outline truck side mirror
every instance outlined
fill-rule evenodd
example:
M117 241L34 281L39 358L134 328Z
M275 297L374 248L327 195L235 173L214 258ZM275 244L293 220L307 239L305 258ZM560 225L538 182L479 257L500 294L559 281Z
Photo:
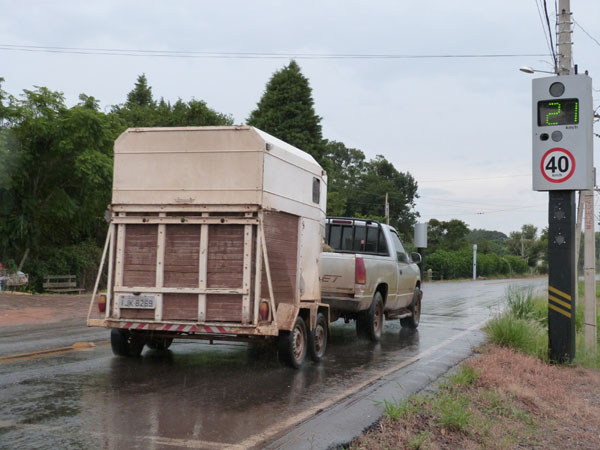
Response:
M422 258L420 254L416 252L412 252L411 255L412 262L416 264L420 264L422 262Z

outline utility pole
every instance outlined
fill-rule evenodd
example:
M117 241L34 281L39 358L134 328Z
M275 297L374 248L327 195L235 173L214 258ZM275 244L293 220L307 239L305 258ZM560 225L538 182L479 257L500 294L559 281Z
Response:
M385 202L385 212L386 224L389 225L390 221L390 215L388 197L388 193L386 193Z
M597 346L596 313L595 246L594 193L593 189L580 191L579 204L577 219L576 234L575 263L576 283L578 283L577 268L579 261L579 256L581 233L582 213L585 209L584 251L584 334L585 348L595 355ZM572 40L570 0L559 0L558 35L558 75L569 75L572 64ZM577 287L573 298L577 299ZM577 301L573 301L574 308Z

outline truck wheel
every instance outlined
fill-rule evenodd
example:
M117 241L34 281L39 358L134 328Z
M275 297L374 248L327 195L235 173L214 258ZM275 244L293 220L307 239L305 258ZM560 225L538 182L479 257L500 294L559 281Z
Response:
M409 308L411 312L411 316L404 318L400 319L401 326L403 327L415 329L418 327L420 321L421 307L422 292L419 287L416 287L414 293L413 298L413 302Z
M325 353L328 339L328 325L327 320L324 314L319 312L317 316L315 329L308 334L308 349L311 359L316 362L320 362Z
M167 350L171 345L173 341L173 338L154 338L147 341L146 344L149 348L154 350L161 351Z
M357 334L360 336L365 336L374 342L378 342L381 338L382 328L383 330L384 312L383 297L379 291L377 291L374 296L370 308L359 316L356 321Z
M145 343L143 338L127 330L116 329L112 328L111 331L111 347L114 355L121 356L134 357L140 355L143 349Z
M281 362L297 369L300 368L305 358L307 351L307 334L305 322L302 317L298 316L291 331L281 331L279 336L278 345L278 355Z

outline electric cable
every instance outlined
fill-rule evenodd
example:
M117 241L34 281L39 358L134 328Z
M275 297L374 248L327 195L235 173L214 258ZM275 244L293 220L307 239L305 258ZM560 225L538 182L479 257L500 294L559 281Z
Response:
M127 49L89 48L2 44L0 42L0 50L15 51L73 54L119 56L152 57L187 58L247 59L332 59L456 59L460 59L532 57L542 57L549 56L548 54L534 53L529 54L525 53L473 54L347 54L325 53L304 53L240 52L190 51Z

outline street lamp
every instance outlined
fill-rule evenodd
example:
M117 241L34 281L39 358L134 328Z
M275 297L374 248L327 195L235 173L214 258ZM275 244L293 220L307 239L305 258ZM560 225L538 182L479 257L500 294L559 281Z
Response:
M532 74L536 72L553 74L557 74L553 71L547 71L534 69L528 66L523 66L519 68L519 70L525 73Z

